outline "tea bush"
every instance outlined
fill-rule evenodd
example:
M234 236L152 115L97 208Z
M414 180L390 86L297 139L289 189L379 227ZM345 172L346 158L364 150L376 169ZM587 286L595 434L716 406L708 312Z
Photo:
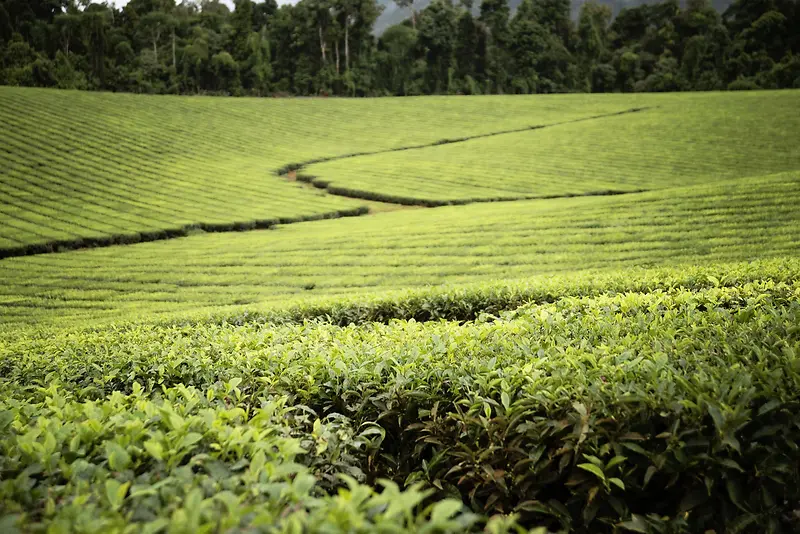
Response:
M459 532L474 526L480 519L455 500L444 500L421 507L432 492L416 484L402 491L392 481L379 481L384 489L380 493L339 472L343 486L336 495L326 495L310 469L297 461L305 456L323 458L324 447L318 444L309 453L285 422L293 413L280 398L248 411L230 405L225 395L239 391L233 386L219 392L219 399L211 388L201 395L196 389L183 386L163 390L156 401L148 398L137 384L130 395L114 394L100 402L77 402L54 387L44 391L42 403L7 400L0 401L2 450L0 491L4 515L0 520L3 531L90 532L378 532ZM306 434L306 441L327 440L318 423Z
M746 279L732 269L730 285L708 274L644 292L617 290L585 296L568 294L469 322L396 320L339 326L318 320L296 324L246 323L144 325L7 337L2 349L3 506L23 529L43 524L82 525L81 506L122 529L159 520L153 528L192 528L222 514L220 529L263 528L277 516L308 530L373 530L395 500L409 506L386 522L393 529L415 530L444 515L447 529L486 528L486 518L496 516L491 528L545 528L551 531L598 532L732 532L759 529L788 533L797 528L800 421L800 288L796 263L751 270ZM356 494L368 503L331 517ZM406 488L409 496L389 498L396 486Z

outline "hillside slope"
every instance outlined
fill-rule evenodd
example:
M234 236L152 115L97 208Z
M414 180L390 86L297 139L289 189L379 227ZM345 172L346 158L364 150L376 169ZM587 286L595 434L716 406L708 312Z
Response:
M284 302L295 297L350 295L393 289L516 278L569 271L619 269L625 267L730 261L797 254L800 249L800 178L796 172L712 184L614 196L527 201L399 211L366 217L286 225L275 230L203 235L154 243L7 259L0 262L2 323L112 319L217 306Z
M0 258L0 532L172 533L217 532L339 534L550 534L800 532L800 162L796 92L731 95L590 95L362 100L271 100L150 97L0 89L0 238L36 252L58 247L60 233L112 246ZM316 189L298 179L313 170L369 194L436 203L544 193L561 197L617 187L619 194L490 202L423 208L346 198L356 190ZM173 229L176 239L120 246L114 239ZM201 229L247 229L234 233L205 233ZM362 203L382 209L365 214Z
M274 171L293 163L359 152L367 152L433 143L441 139L539 125L625 109L624 98L598 100L585 94L556 101L534 98L438 98L362 100L324 99L228 99L112 94L2 87L0 91L0 240L0 257L88 244L108 244L184 235L194 226L213 231L270 226L274 223L356 213L363 203L330 196L276 177Z
M476 200L597 194L657 189L685 185L710 183L718 180L800 169L800 115L786 111L800 107L800 90L777 93L713 93L658 96L640 101L648 106L636 112L566 123L546 128L394 153L360 157L310 165L302 171L332 192L355 197L380 199L411 204L433 205Z

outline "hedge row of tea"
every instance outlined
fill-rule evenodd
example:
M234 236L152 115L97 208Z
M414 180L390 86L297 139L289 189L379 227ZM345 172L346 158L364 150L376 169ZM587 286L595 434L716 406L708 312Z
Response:
M414 150L368 156L311 165L301 172L314 177L314 182L336 194L411 204L434 205L478 200L603 194L657 189L682 185L703 184L725 179L800 169L800 146L795 132L800 131L800 115L786 111L800 107L800 90L770 94L740 94L667 95L656 101L657 105L636 112L590 120L567 123L552 127Z
M6 259L0 262L2 321L8 323L113 319L217 306L274 304L292 298L353 295L440 284L458 284L582 270L612 270L630 266L651 266L730 261L796 254L800 247L800 180L795 172L701 186L618 196L527 201L399 211L375 216L289 225L272 230L198 236L120 248L107 248Z
M270 167L254 149L252 138L244 143L236 139L248 117L240 110L221 111L187 99L144 99L123 95L89 95L81 93L25 90L6 88L0 89L0 118L4 125L0 134L2 174L0 182L0 247L5 255L42 251L78 244L104 244L156 239L185 234L193 225L208 230L232 230L355 210L359 204L320 194L271 178ZM225 127L221 124L225 116L232 119ZM259 124L254 120L249 126L251 130Z
M318 320L341 326L374 322L387 323L394 319L413 320L422 322L447 320L458 322L484 320L527 304L551 303L566 297L595 297L601 295L631 292L646 293L688 287L698 290L719 287L735 287L765 279L791 284L800 267L796 258L779 257L755 261L653 268L631 268L607 272L589 271L542 275L515 280L492 281L452 286L434 286L374 293L283 302L276 305L259 307L247 306L221 306L205 310L167 314L159 317L149 316L140 322L128 317L122 325L143 324L189 327L196 324L295 324ZM96 329L97 324L89 323L83 328Z
M325 194L276 177L274 171L291 163L358 152L382 150L431 143L447 137L482 134L619 111L629 106L621 98L565 97L556 106L542 99L489 98L485 100L452 98L367 101L319 100L222 99L109 94L3 87L0 96L0 256L81 246L145 241L181 235L196 227L208 230L237 230L339 214L356 214L361 202Z
M632 291L569 296L464 323L403 320L340 327L329 323L151 325L18 336L0 344L0 498L4 529L98 532L132 531L395 532L520 531L534 527L573 532L691 532L796 531L800 494L800 283L800 265L791 261L700 269L659 287L657 277L629 278Z

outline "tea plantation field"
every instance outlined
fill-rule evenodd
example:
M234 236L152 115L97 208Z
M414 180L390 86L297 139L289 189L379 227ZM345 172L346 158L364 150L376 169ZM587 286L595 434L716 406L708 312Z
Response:
M273 303L297 296L344 295L435 284L452 284L592 269L605 270L633 266L741 260L749 258L797 254L800 249L800 173L781 174L629 195L484 204L423 210L400 211L365 217L282 226L274 230L205 235L117 248L113 247L6 259L0 262L0 276L6 281L0 292L4 320L9 322L94 320L222 305Z
M641 111L591 120L568 122L540 129L475 139L464 142L310 165L302 171L333 193L412 204L434 205L481 200L591 195L659 189L681 185L704 184L735 177L745 177L800 168L800 145L796 136L785 132L800 132L800 114L786 112L800 107L800 92L792 91L769 96L742 93L650 96L641 101L645 107Z
M241 99L107 94L0 88L0 532L51 533L594 533L799 532L800 528L800 141L799 92L659 95L578 95L377 99Z
M454 136L478 135L622 111L633 105L622 98L597 99L590 96L567 96L557 103L534 99L430 99L349 101L340 99L316 100L173 98L0 87L0 257L78 246L136 242L185 235L196 227L214 231L267 227L277 223L361 213L365 203L322 193L276 177L275 171L292 163L359 152L370 152L431 143Z

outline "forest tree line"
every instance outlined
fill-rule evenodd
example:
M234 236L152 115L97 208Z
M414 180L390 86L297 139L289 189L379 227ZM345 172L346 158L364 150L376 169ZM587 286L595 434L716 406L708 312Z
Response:
M507 0L485 0L475 9L471 0L436 0L417 13L411 0L397 2L410 11L411 18L375 37L372 29L381 8L374 0L302 0L295 5L236 0L233 11L217 0L177 3L173 0L132 0L121 9L87 0L0 0L0 84L149 93L251 95L335 95L360 96L443 94L503 94L710 90L800 87L800 3L796 0L736 0L723 14L715 11L708 0L687 0L683 8L676 0L624 9L613 20L610 6L590 1L583 4L575 21L571 17L569 0L524 0L513 14Z

